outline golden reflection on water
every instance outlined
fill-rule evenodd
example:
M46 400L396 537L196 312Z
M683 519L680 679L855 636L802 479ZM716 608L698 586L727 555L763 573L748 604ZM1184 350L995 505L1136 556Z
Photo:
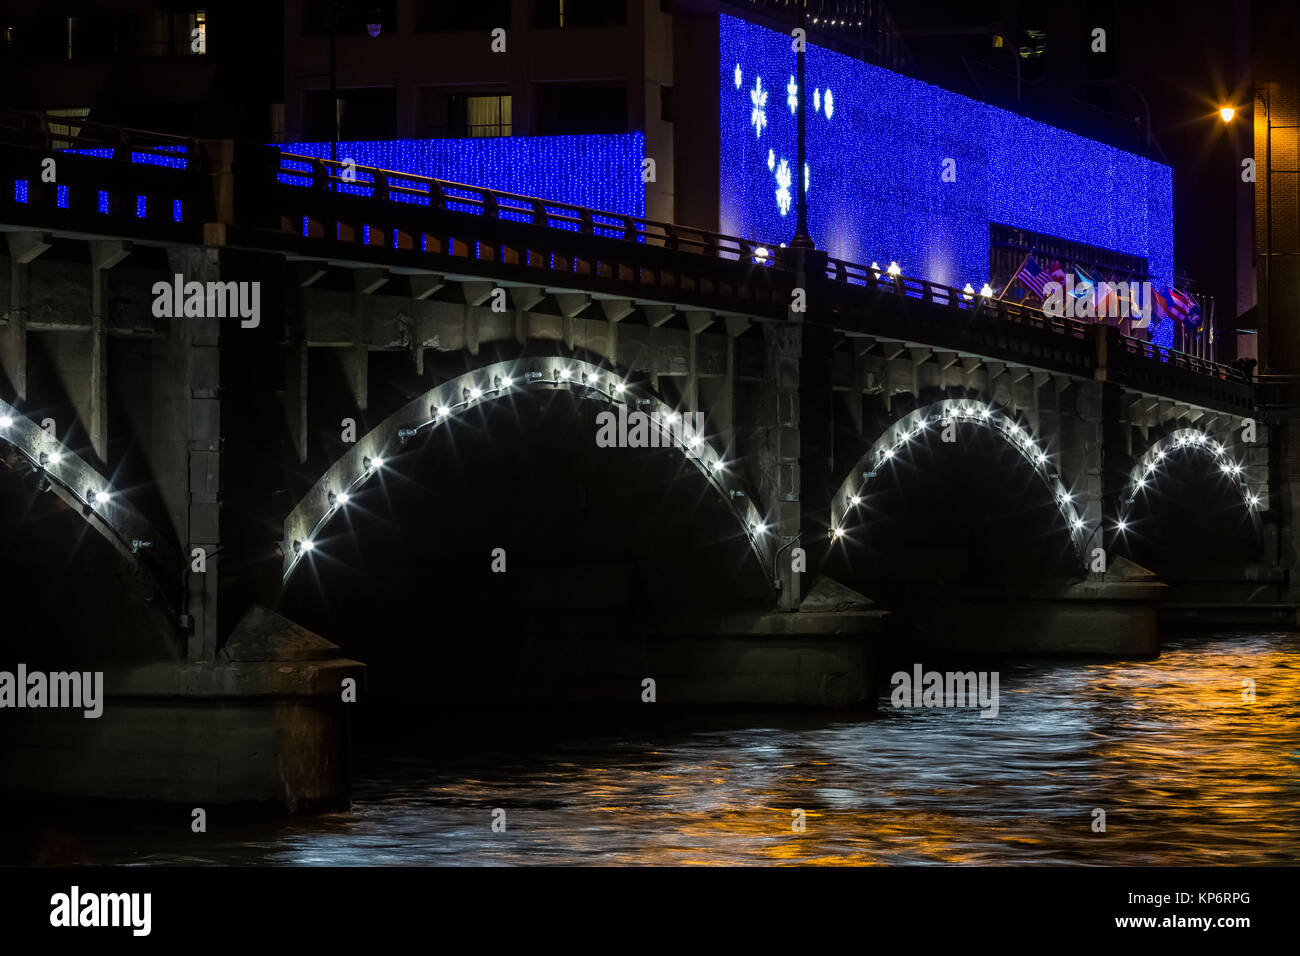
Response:
M1276 636L1172 646L1158 660L1003 666L1004 699L998 719L950 711L884 711L876 721L833 724L810 730L762 729L697 735L681 747L663 747L649 755L666 764L640 774L628 766L589 775L582 785L599 813L617 815L564 838L574 855L570 862L693 864L757 863L826 865L1023 863L1180 864L1294 863L1300 846L1297 720L1300 684L1295 637ZM804 809L805 833L792 830L793 809ZM731 759L696 763L690 759L715 750ZM1105 811L1106 832L1093 832L1095 808ZM1243 699L1243 677L1255 680L1255 700Z
M360 763L352 811L296 821L211 851L222 862L348 864L817 865L1074 863L1096 865L1294 864L1300 857L1300 676L1298 635L1256 635L1170 643L1157 661L997 663L1002 694L998 718L980 718L978 710L893 710L885 697L879 716L864 720L754 716L703 729L704 721L617 729L593 719L590 732L538 747L525 741L495 750ZM507 832L491 832L492 809L506 808ZM1105 810L1106 832L1093 832L1093 809ZM1255 701L1243 700L1243 678L1254 680ZM794 831L794 810L804 810L805 833Z

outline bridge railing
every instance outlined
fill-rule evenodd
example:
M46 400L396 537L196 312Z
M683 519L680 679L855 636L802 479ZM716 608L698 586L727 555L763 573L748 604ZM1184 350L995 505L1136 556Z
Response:
M774 247L717 232L561 202L407 173L362 166L340 161L282 152L278 178L281 183L308 187L322 191L356 195L384 201L412 203L455 212L461 212L579 233L640 243L734 261L748 259L772 265Z
M70 116L53 116L43 113L0 108L0 142L45 149L55 152L63 151L102 158L178 168L201 169L204 154L199 141L191 138L108 125Z
M794 251L782 246L696 228L408 173L361 166L354 163L281 152L277 178L282 183L338 193L353 194L383 201L415 203L453 212L461 212L648 245L788 271L795 267ZM920 278L889 274L883 269L837 259L827 259L826 278L957 309L973 309L1011 323L1055 332L1076 339L1086 338L1092 323L1050 314L1032 306L967 292ZM1120 340L1126 353L1222 380L1248 382L1244 371L1121 334Z

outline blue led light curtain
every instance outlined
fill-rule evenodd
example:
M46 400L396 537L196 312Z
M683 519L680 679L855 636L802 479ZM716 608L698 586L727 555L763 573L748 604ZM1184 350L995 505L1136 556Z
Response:
M959 287L969 282L977 289L988 279L990 221L1147 258L1155 282L1170 283L1173 261L1171 168L812 45L806 55L809 230L817 245L835 257L862 263L899 261L904 273ZM721 148L720 228L724 232L772 243L788 242L795 229L797 119L794 112L796 60L791 37L723 14L720 18ZM952 160L953 182L942 181L945 160Z
M357 164L432 177L640 217L645 215L645 195L641 169L644 156L644 135L640 131L622 134L375 141L339 143L337 155L341 159L353 159ZM328 159L330 143L299 142L280 145L284 152Z

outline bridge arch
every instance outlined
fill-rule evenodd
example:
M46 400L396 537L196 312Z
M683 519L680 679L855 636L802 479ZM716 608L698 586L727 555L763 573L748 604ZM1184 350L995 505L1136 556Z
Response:
M856 512L863 502L863 493L911 442L936 426L943 427L946 423L975 425L989 429L1017 451L1051 494L1064 522L1077 559L1084 564L1085 548L1090 536L1082 516L1074 504L1072 494L1060 476L1050 455L1040 446L1029 429L989 403L979 399L947 399L920 407L892 424L872 445L861 458L831 499L829 533L833 542L847 534Z
M160 581L156 568L180 567L180 560L166 536L142 514L91 465L17 408L0 399L0 443L11 445L37 475L42 488L56 495L73 511L79 514L89 527L109 542L127 563L141 584L142 596L150 601L159 600L172 618L172 591ZM143 556L150 551L154 559L151 565Z
M362 437L321 476L286 517L283 527L284 585L314 549L317 538L331 518L415 436L440 427L470 407L514 395L537 391L569 390L582 396L654 415L670 426L661 431L727 503L744 530L749 546L758 559L770 586L772 579L771 536L763 518L748 495L739 494L738 483L728 480L727 463L702 433L690 427L680 414L644 385L631 382L623 372L573 358L534 356L496 362L454 377L416 397Z
M1128 483L1120 511L1119 531L1126 530L1131 512L1138 499L1160 481L1165 463L1177 454L1200 455L1204 457L1208 466L1223 480L1230 481L1235 485L1256 537L1262 534L1262 526L1259 513L1265 501L1264 490L1252 487L1247 478L1247 467L1235 459L1228 448L1206 431L1194 428L1179 428L1161 437L1147 449L1130 471Z

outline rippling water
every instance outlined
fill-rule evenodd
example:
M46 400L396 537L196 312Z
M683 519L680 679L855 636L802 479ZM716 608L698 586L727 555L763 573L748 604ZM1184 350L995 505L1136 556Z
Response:
M999 717L982 719L978 710L892 710L885 698L878 716L853 720L762 715L675 719L671 728L643 719L618 729L594 716L586 729L522 729L483 745L460 735L466 728L438 724L426 732L442 744L422 754L359 759L352 809L342 814L242 823L233 836L214 811L205 837L140 820L86 841L91 858L100 863L438 864L1022 864L1295 864L1300 857L1300 636L1270 634L1169 642L1158 661L988 663L1002 674ZM493 808L506 810L506 832L491 831ZM1094 807L1106 812L1106 833L1092 832ZM806 811L806 833L792 832L794 809ZM1254 680L1255 702L1243 701L1243 679Z

